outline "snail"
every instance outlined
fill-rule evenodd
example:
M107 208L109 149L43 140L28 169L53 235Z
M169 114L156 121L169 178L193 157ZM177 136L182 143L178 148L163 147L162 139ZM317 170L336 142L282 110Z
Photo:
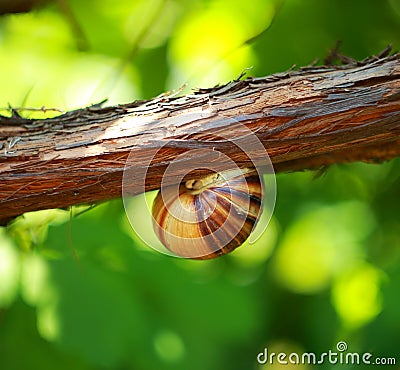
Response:
M254 169L238 169L209 175L200 179L190 180L180 184L179 188L169 187L159 191L153 204L153 226L156 234L163 245L175 255L186 258L199 259L211 259L229 253L241 245L248 237L254 228L262 212L262 202L263 186L259 176Z

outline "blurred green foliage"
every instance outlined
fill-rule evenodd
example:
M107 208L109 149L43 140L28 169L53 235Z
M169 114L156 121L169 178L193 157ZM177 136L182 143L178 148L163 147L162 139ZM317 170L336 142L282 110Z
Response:
M53 210L27 214L8 227L0 229L0 370L91 369L259 369L278 367L257 364L256 355L267 347L271 351L320 353L335 349L337 341L346 341L351 352L371 352L375 356L395 357L399 365L400 319L400 225L399 210L400 188L399 159L377 165L355 164L331 166L320 178L309 172L277 175L278 196L274 216L265 235L253 245L244 246L230 255L211 261L187 261L160 255L143 245L128 225L120 199L105 203L77 216L84 207L74 207L71 211ZM227 82L249 67L253 67L249 74L259 76L322 59L338 40L342 40L342 53L358 58L378 53L391 42L396 50L400 45L400 0L288 0L284 1L152 0L58 0L25 14L5 15L0 18L0 107L5 115L9 107L50 107L66 110L97 102L108 96L110 105L147 98L187 84L187 89ZM53 113L23 111L25 115L40 117ZM323 368L342 368L326 364ZM303 365L295 368L307 369L312 367Z

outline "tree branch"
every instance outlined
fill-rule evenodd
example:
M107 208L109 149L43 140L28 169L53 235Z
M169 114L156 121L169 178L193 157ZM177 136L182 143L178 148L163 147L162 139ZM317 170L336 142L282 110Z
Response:
M251 166L247 155L239 151L230 141L244 134L233 122L239 122L251 130L265 146L277 172L319 168L330 164L355 161L373 162L386 160L400 155L400 55L396 54L385 58L375 57L341 66L306 67L261 78L247 78L209 89L201 89L190 95L177 97L166 94L148 101L138 101L125 105L104 108L98 105L66 113L52 119L32 120L22 118L14 110L12 117L0 117L0 220L6 220L28 211L96 202L121 196L122 173L129 153L133 152L133 166L143 166L143 159L154 149L161 148L148 168L146 190L159 189L164 170L177 156L194 148L211 148L229 156L240 166ZM176 182L176 176L186 172L184 159L174 176L164 179L169 184ZM131 191L137 193L139 184L133 183ZM197 176L205 172L199 169L192 174ZM262 161L260 153L250 153Z
M12 1L6 0L0 0L0 15L7 14L17 13L21 13L30 11L34 8L40 7L41 6L50 1L51 0L16 0Z

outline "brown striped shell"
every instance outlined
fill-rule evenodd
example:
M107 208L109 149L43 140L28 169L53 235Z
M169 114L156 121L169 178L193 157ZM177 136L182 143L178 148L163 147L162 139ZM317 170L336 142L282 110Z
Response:
M174 187L165 188L157 194L153 207L153 224L155 232L164 246L177 256L196 259L207 259L214 258L232 251L241 245L248 237L252 231L262 211L262 187L259 176L246 170L236 170L211 175L199 180L190 180L180 185L178 189Z

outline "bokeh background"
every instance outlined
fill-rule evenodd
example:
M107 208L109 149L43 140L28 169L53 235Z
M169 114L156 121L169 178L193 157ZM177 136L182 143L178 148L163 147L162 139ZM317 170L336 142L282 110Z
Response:
M257 364L256 357L266 346L270 352L325 352L336 349L337 342L346 341L349 352L370 352L376 357L396 357L400 369L400 216L400 160L396 159L386 163L333 165L323 173L307 172L277 175L277 207L268 229L258 243L241 247L230 255L211 261L190 261L163 256L143 245L128 224L121 200L108 201L89 210L85 206L27 214L6 228L0 228L0 370L180 369L185 370L261 369L279 367ZM248 75L261 76L324 59L330 49L341 39L341 53L360 59L378 53L391 43L397 51L400 46L400 0L255 0L251 1L183 0L80 0L32 1L33 10L19 14L2 14L0 20L0 114L9 114L9 107L73 109L108 99L108 104L118 104L151 97L186 84L186 92L195 87L207 87L236 78L248 67ZM20 113L31 117L44 117L58 112L26 110ZM0 13L5 12L21 1L0 1ZM324 364L317 367L340 369L340 365ZM310 369L308 365L297 365L295 369Z

